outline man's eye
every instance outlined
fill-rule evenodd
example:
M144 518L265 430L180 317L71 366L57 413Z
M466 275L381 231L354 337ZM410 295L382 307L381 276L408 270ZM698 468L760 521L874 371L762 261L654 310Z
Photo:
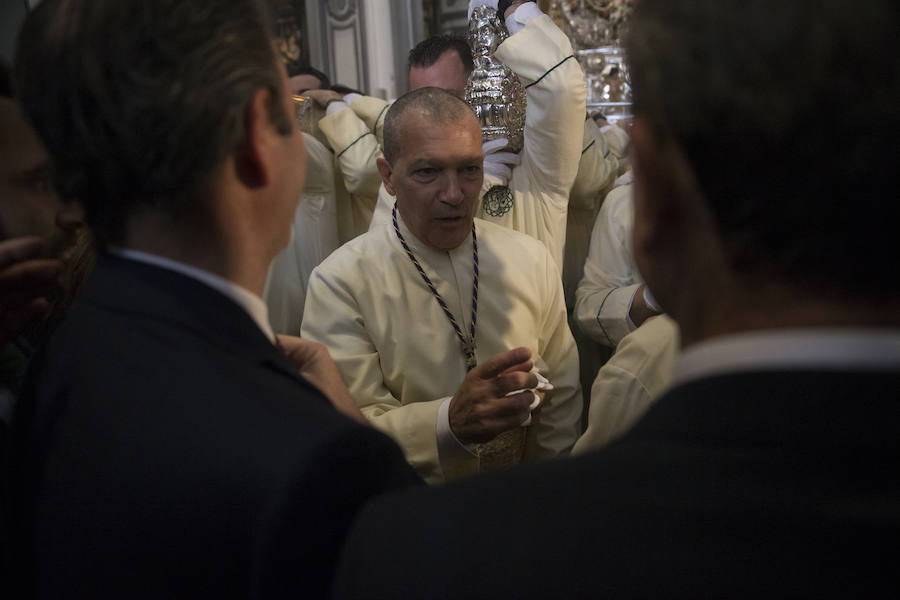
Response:
M482 167L478 165L471 165L463 168L463 173L467 175L476 175L481 173Z
M432 177L437 173L437 169L429 167L425 168L417 169L413 174L419 177Z

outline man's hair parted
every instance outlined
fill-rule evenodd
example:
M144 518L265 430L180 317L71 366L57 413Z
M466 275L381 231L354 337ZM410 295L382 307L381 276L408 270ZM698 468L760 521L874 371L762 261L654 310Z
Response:
M408 67L426 68L434 65L445 52L452 50L458 54L466 73L471 73L474 68L474 63L471 50L467 41L463 36L456 34L440 34L428 38L422 41L410 50L408 57Z
M176 217L201 210L204 196L209 194L215 168L234 151L240 140L244 112L255 91L266 88L272 94L268 107L274 126L285 135L292 129L284 106L282 76L272 44L267 11L257 0L43 0L26 18L18 39L15 68L16 88L26 114L47 147L54 164L56 184L62 196L80 200L100 245L121 242L127 217L141 206L166 211Z
M900 9L894 0L873 0L862 7L857 0L761 0L749 3L742 0L639 0L634 11L627 40L635 113L649 122L660 138L671 142L684 153L715 220L730 263L736 272L832 294L895 294L900 292L900 278L888 276L900 251L900 239L895 230L900 218L900 171L895 163L900 142Z
M385 117L383 132L383 150L385 159L393 165L402 152L402 139L404 135L402 128L402 122L405 115L410 111L416 111L431 123L441 124L458 122L468 116L475 120L474 113L469 105L455 95L437 87L423 87L409 92L400 97L390 106Z

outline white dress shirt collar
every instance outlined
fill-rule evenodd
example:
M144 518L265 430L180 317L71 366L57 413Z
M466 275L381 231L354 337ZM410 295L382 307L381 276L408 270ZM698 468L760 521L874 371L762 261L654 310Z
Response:
M832 328L798 329L763 331L720 337L696 344L683 351L676 361L674 384L717 375L740 372L792 369L900 371L900 329Z
M152 254L132 249L122 248L108 248L111 254L127 259L145 263L158 267L178 272L202 283L216 290L232 300L244 309L271 342L275 344L275 335L269 322L267 305L259 296L231 281L207 271L176 261Z

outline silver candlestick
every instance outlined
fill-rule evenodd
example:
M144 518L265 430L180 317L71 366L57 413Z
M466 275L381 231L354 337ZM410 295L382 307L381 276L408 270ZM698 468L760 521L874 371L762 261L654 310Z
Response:
M474 9L468 24L468 41L473 52L474 68L465 88L465 100L472 107L481 126L483 142L502 137L508 138L508 144L502 151L520 153L524 144L524 135L526 100L525 91L517 75L508 67L493 56L497 48L509 35L504 24L493 7L479 6ZM507 186L494 186L485 193L482 206L486 213L496 217L503 216L512 208L513 194Z

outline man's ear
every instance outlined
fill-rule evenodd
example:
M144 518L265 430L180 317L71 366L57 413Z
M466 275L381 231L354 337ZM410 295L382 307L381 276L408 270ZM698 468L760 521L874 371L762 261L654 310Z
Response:
M634 173L634 220L633 245L635 253L646 256L671 250L676 236L690 233L694 226L692 222L698 198L696 184L692 173L679 148L671 142L661 139L648 122L643 117L636 117L631 132L630 148Z
M235 169L237 177L247 188L254 189L269 185L274 177L273 153L276 149L271 136L278 135L271 121L269 107L271 100L271 92L266 89L259 89L253 94L244 111L242 123L243 133L235 152Z
M376 165L381 177L386 190L393 196L396 196L396 192L392 185L391 180L392 172L393 170L391 165L385 158L379 157L376 161Z

